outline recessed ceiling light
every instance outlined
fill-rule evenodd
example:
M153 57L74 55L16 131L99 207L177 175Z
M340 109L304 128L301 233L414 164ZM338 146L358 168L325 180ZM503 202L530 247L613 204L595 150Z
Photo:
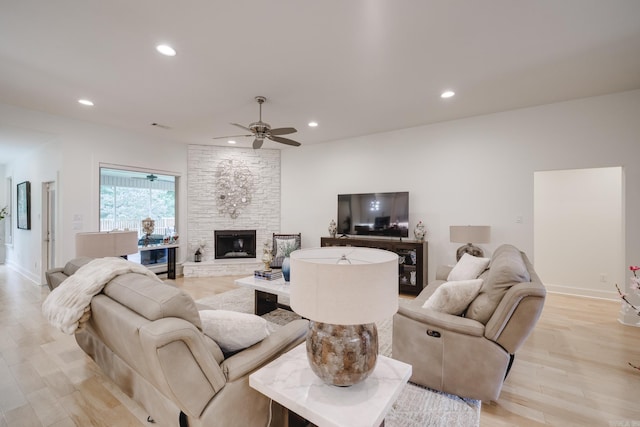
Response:
M308 126L311 127L317 127L318 125L318 123L314 121L312 121L308 123Z
M448 91L445 91L440 95L442 99L443 97L444 99L453 97L455 94L456 93L450 90L446 90Z
M228 140L228 143L231 144L236 144L236 141L234 140Z
M94 103L92 101L85 99L79 99L78 102L83 105L88 106L94 106Z
M156 50L160 53L167 56L175 56L177 51L170 46L166 45L158 45L157 47L156 45Z

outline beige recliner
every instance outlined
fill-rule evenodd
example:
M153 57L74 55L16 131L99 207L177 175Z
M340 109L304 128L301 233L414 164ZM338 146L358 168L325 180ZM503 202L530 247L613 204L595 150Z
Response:
M234 354L224 354L216 342L203 333L201 320L197 306L191 297L181 290L138 273L128 273L114 277L91 302L91 318L75 334L78 344L125 393L143 406L157 426L264 426L272 416L274 426L284 422L284 412L278 404L271 404L270 399L250 387L248 375L304 341L308 327L308 320L296 320L279 328L263 340Z
M503 245L496 249L487 270L480 276L484 281L480 292L461 317L421 307L424 303L446 280L452 267L439 267L435 282L430 283L409 306L401 306L393 320L392 358L411 364L413 368L411 382L458 396L486 401L492 401L497 399L516 352L522 345L533 329L541 313L546 295L546 290L526 255L511 245Z

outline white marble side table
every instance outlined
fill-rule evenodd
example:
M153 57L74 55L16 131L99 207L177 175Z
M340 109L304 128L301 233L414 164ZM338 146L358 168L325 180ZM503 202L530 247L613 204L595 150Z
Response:
M283 278L272 280L264 280L256 278L253 275L235 280L236 285L254 289L255 293L255 306L254 310L255 314L261 316L278 308L290 310L289 306L278 303L278 297L289 297L290 293L290 284L285 282Z
M313 373L307 360L305 342L250 375L249 380L251 387L282 405L284 407L320 427L377 427L384 424L384 418L397 398L410 377L412 370L411 365L380 355L373 373L364 381L350 387L339 387L328 385Z

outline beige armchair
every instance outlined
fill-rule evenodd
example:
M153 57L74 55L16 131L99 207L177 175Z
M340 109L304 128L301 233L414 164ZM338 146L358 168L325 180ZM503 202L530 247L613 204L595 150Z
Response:
M533 329L541 313L546 295L546 291L526 255L510 245L504 245L495 250L488 269L480 277L484 280L480 293L468 307L464 317L445 313L422 307L424 303L446 280L451 268L439 268L434 282L430 283L409 306L401 306L393 321L393 335L392 352L393 358L411 364L413 369L410 381L437 390L463 397L487 401L497 400L505 378L513 362L515 353L522 345Z

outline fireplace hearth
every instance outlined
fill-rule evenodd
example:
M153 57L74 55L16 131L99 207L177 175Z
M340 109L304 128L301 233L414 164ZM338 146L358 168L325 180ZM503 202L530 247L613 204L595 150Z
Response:
M214 230L215 246L215 259L251 258L256 258L256 230Z

